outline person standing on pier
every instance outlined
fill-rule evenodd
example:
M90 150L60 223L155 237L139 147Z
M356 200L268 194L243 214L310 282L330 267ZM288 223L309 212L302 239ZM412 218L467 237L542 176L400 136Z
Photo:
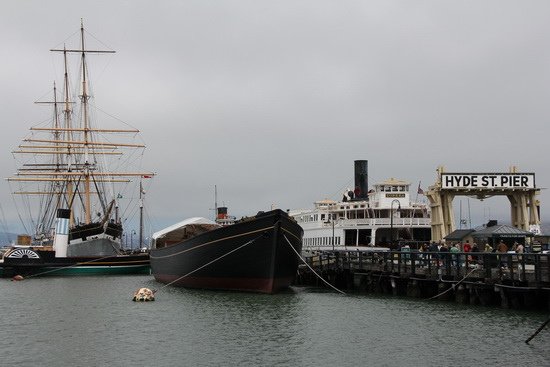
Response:
M441 259L444 264L445 267L448 267L450 264L450 258L449 249L445 243L443 243L440 248L439 250L441 254Z
M439 249L438 244L435 242L433 240L429 246L428 250L430 253L429 257L430 256L432 260L433 264L437 266L439 261L439 253L438 255Z
M471 252L473 253L472 257L471 255L472 263L476 264L478 259L478 255L476 254L480 251L479 250L478 246L476 242L473 242Z
M501 255L504 254L506 254L508 251L508 246L501 240L498 245L497 247L497 251L499 254L500 266L502 267L506 267L505 258L506 257Z
M522 261L522 255L520 255L524 253L524 248L523 244L519 243L516 248L516 252L518 255L517 257L518 261Z
M448 250L452 253L452 265L455 266L457 265L460 266L460 262L458 253L460 252L459 244L457 242L457 244L450 246L452 247Z
M498 245L497 247L497 251L500 253L504 253L508 252L508 246L501 240Z
M465 260L472 261L472 256L468 253L470 253L472 248L470 243L468 242L470 241L466 241L462 246L462 251L467 254L464 255L465 259Z

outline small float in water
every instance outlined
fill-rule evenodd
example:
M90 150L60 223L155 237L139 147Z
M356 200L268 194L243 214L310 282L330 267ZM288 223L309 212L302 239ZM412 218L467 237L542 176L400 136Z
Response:
M133 297L133 301L138 302L144 302L153 301L155 300L154 291L148 288L140 288L134 293Z

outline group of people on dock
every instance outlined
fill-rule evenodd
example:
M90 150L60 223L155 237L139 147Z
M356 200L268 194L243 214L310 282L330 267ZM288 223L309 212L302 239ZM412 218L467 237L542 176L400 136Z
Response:
M497 255L502 254L516 254L514 258L520 261L525 251L525 247L522 243L514 242L510 249L506 243L501 240L494 247L487 241L481 249L476 242L471 243L467 242L450 242L448 243L444 241L427 243L423 243L418 246L419 255L421 259L429 259L441 266L463 266L465 263L474 265L481 262L484 253L496 253L498 262L502 267L506 267L506 261L507 257ZM399 247L400 252L408 252L412 249L406 243Z

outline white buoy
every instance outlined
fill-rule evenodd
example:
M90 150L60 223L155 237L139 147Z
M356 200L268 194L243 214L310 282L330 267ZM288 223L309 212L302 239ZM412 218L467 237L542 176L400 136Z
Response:
M138 302L143 302L154 301L155 299L154 295L154 291L151 290L147 288L140 288L135 292L133 297L133 301Z

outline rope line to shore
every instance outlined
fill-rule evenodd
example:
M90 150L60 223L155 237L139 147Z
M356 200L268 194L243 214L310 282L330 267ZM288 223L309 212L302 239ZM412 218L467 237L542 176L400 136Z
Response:
M264 232L259 236L234 249L205 264L178 278L166 284L155 290L153 290L153 294L169 286L190 275L214 263L231 254L232 253L237 251L251 244L264 236L266 232Z
M331 284L318 274L302 257L294 248L288 238L284 235L285 238L290 247L304 264L320 279L326 284L333 289L342 294L347 295L346 293L340 290Z
M448 292L456 287L466 279L475 271L478 269L476 268L474 268L459 281L455 284L454 283L451 287L444 291L428 299L429 300L435 299Z

